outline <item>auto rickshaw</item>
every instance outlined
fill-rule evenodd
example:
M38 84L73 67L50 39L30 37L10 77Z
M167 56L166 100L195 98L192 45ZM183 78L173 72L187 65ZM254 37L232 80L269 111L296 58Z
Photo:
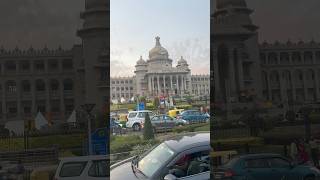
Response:
M183 111L185 110L183 109L172 109L174 110L169 110L168 113L169 116L173 118L177 118L175 117Z

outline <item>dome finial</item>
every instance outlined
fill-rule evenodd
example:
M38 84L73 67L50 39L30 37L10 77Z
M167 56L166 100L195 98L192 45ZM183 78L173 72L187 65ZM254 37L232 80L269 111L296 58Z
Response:
M161 46L160 41L160 37L158 36L155 37L156 41L156 46Z

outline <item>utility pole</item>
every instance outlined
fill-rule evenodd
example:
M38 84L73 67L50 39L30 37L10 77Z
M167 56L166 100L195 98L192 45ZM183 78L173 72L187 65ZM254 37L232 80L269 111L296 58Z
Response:
M92 153L92 145L91 140L92 142L91 133L91 124L92 116L91 112L93 109L95 105L96 104L83 104L85 105L81 105L81 108L85 110L87 113L88 127L87 132L88 130L87 134L88 132L88 155L91 155Z

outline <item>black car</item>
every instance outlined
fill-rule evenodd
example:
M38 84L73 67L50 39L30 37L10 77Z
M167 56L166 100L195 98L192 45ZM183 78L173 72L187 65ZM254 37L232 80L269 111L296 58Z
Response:
M190 133L190 134L178 136L169 140L167 140L148 151L140 156L133 157L111 166L110 178L114 180L132 180L136 179L169 180L179 179L190 180L210 180L210 167L209 152L211 151L210 142L210 133Z

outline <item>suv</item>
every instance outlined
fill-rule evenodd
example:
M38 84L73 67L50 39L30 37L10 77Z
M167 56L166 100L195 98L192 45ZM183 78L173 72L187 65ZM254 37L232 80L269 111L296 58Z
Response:
M140 131L145 121L145 117L146 113L148 113L150 118L151 119L154 115L155 114L151 111L145 110L141 110L143 111L133 111L129 112L128 117L127 115L128 122L127 120L126 126L127 128L131 128L135 131Z
M109 172L108 167L107 156L105 155L92 155L94 156L89 156L69 157L65 158L61 159L61 160L56 171L54 180L104 180L109 179Z

